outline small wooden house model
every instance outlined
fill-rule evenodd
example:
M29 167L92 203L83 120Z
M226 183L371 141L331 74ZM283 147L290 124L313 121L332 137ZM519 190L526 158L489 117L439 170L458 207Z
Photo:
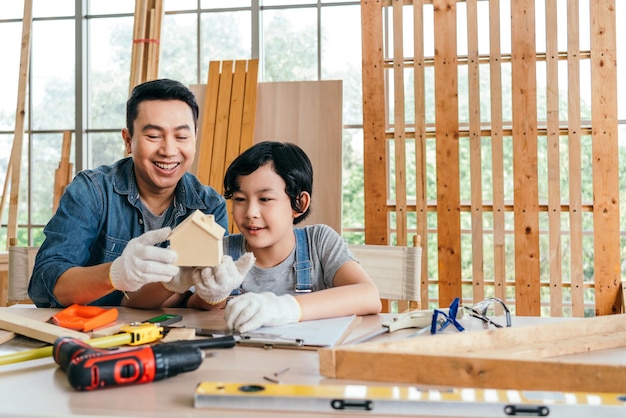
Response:
M178 256L176 263L177 266L199 267L214 266L220 263L223 255L223 246L222 241L225 231L220 225L216 223L213 215L208 215L197 210L175 228L170 235L169 240L171 249L175 250Z

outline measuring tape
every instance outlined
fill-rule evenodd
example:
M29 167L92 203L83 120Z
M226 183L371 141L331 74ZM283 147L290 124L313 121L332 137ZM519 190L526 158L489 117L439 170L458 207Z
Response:
M595 418L626 417L626 394L602 393L586 393L490 389L455 388L446 390L436 390L405 386L333 385L252 384L238 383L202 382L197 386L194 396L194 406L198 408L322 412L344 411L405 416L454 417L464 416L473 417L544 416L570 418L590 417Z

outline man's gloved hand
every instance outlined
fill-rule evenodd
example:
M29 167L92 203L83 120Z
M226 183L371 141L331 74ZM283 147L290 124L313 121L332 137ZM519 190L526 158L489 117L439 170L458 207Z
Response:
M208 267L201 269L195 269L193 276L193 282L195 286L196 292L201 299L211 304L216 304L226 299L231 293L235 289L240 286L249 269L254 265L255 259L253 253L249 252L240 257L235 263L230 256L224 255L221 263L213 267Z
M277 326L300 321L301 313L300 306L295 297L288 294L278 296L270 292L264 292L260 293L246 293L233 299L227 304L225 312L225 318L228 327L243 333L248 332L263 326Z
M129 241L121 255L111 264L109 275L111 283L116 290L129 291L135 291L149 283L170 281L179 271L179 267L173 264L177 256L174 250L157 247L154 245L166 241L171 232L170 226L156 230L149 231L140 236Z
M191 267L180 267L178 273L169 281L163 282L163 286L169 291L181 294L186 292L194 285L193 278L194 271L197 268Z

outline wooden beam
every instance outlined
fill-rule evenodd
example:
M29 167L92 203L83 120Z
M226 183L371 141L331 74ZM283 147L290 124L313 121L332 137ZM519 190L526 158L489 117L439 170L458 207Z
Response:
M0 329L9 331L32 338L52 344L58 337L67 336L83 340L90 339L88 334L29 318L23 316L10 313L3 309L0 313Z
M19 195L24 127L26 94L30 62L31 35L32 21L32 0L25 0L24 5L23 26L22 31L20 68L18 82L18 91L14 135L14 139L10 158L11 176L11 183L9 205L8 223L6 248L8 249L10 238L17 238L17 216L19 200Z
M460 186L458 108L458 83L456 21L456 0L434 0L435 84L436 157L437 187L437 206L439 295L439 306L448 306L454 299L462 295L461 276L461 233L460 210Z
M515 316L511 328L496 329L392 340L380 343L374 342L351 346L343 346L320 350L320 372L323 376L335 378L417 384L502 389L608 392L626 392L626 364L612 364L584 363L581 358L567 359L560 356L626 346L626 314L550 322L546 324L515 327Z
M363 54L362 63L363 117L364 125L363 127L364 165L365 211L365 244L388 245L388 215L386 211L387 174L386 170L387 164L385 130L385 118L381 114L381 109L385 109L385 97L383 49L383 25L382 10L380 2L375 0L363 0L361 4L361 19Z
M72 131L64 131L62 144L61 157L58 168L55 171L55 177L53 199L53 206L52 213L54 214L58 207L59 201L67 186L71 182L72 176L72 165L69 161L71 149L71 139Z
M593 213L594 235L593 239L594 249L594 268L596 315L604 315L619 312L620 306L618 295L621 279L620 255L621 251L620 239L619 180L617 106L617 85L615 0L598 0L590 2L591 34L591 75L592 95L591 114L593 130L592 137L592 168L594 209Z
M511 3L511 16L512 56L511 60L512 80L513 179L514 185L515 267L516 315L537 315L541 314L540 285L540 268L538 190L537 99L535 23L535 0L519 0Z

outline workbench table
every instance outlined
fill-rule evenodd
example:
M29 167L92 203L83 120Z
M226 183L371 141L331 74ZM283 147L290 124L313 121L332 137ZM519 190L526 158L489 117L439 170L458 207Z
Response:
M317 351L308 349L266 349L239 345L231 349L211 350L212 355L206 357L199 369L152 383L110 388L88 392L78 392L71 387L64 372L60 370L52 358L47 358L0 366L0 415L13 417L26 416L65 417L69 416L98 417L106 416L125 417L204 417L208 416L231 417L308 417L313 418L337 416L350 417L364 417L363 413L340 411L336 414L326 413L303 413L268 411L252 411L193 408L193 397L197 384L204 381L216 381L261 384L269 383L263 376L271 376L287 368L285 372L280 374L280 383L314 385L353 383L393 386L389 384L374 382L358 382L324 378L319 371L319 356ZM223 311L208 312L186 309L140 310L119 307L119 322L131 322L145 320L163 313L178 313L183 315L183 321L177 325L217 329L224 329ZM380 328L382 321L389 318L382 315L371 315L362 318L346 340L356 339ZM57 310L22 307L11 307L0 310L8 309L10 313L45 321ZM402 331L414 333L415 330L401 330L394 333L375 337L380 340L402 338ZM13 341L0 346L0 354L4 354L19 342ZM467 405L468 416L478 416L471 413L472 404ZM530 322L543 320L540 318L528 318ZM614 355L623 358L623 351ZM601 361L608 361L603 353ZM29 341L20 337L22 344Z

